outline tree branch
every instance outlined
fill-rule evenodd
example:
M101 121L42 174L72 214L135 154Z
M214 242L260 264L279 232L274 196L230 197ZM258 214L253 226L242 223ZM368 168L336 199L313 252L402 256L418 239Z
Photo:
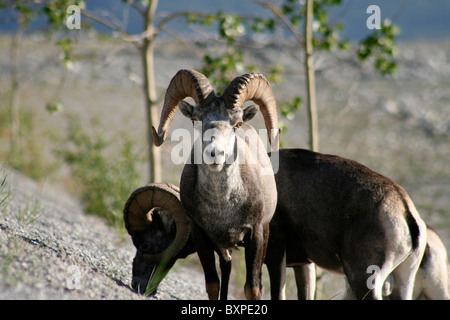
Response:
M145 13L144 9L141 7L133 0L134 1L127 1L126 3L136 10L139 14L144 15Z
M103 18L88 11L82 9L81 13L83 16L103 25L114 31L118 32L121 36L124 41L131 42L138 48L140 47L141 36L132 36L127 33L119 26Z
M166 15L157 25L155 29L155 34L157 34L164 29L165 25L171 21L177 18L182 16L186 16L189 14L193 14L193 12L185 11L180 11L172 14ZM163 15L160 15L160 17L163 17Z
M262 6L270 9L277 18L281 20L288 30L293 34L297 41L301 46L304 46L304 40L299 32L279 9L269 1L255 0L254 1L254 2Z
M84 16L107 27L112 30L115 31L122 33L124 33L124 30L119 26L103 18L88 11L82 9L81 14Z
M184 38L172 31L166 28L162 29L169 34L186 47L192 52L200 59L203 59L204 55L202 52L193 46Z

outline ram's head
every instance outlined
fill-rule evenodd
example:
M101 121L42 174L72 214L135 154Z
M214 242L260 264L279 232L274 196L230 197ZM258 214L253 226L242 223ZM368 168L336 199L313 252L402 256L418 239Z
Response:
M130 196L124 207L124 219L125 225L136 249L136 255L133 261L132 276L132 287L141 293L150 294L155 293L158 285L173 265L177 259L182 258L193 252L187 244L190 236L190 223L179 200L179 190L176 186L166 183L156 183L135 190Z
M166 92L158 131L153 127L153 137L155 145L160 146L166 138L177 109L179 106L183 115L190 119L194 124L199 123L197 128L201 131L202 141L202 158L193 162L197 164L204 163L210 171L217 172L222 170L226 164L231 164L245 148L241 149L236 141L244 141L254 135L246 135L245 131L254 131L254 128L247 123L260 110L263 116L271 145L278 149L278 122L275 98L268 81L261 73L250 73L237 77L227 86L222 95L216 95L208 79L202 74L194 70L182 69L172 79ZM194 106L185 101L185 97L190 97L195 101ZM260 107L254 105L243 107L245 101L252 101ZM244 142L257 145L259 138L255 141ZM265 149L260 148L254 150L260 150L265 153ZM236 138L241 135L241 139Z

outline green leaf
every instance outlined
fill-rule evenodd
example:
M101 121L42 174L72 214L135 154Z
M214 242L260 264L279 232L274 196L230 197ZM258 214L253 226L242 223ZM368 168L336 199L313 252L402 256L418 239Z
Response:
M360 42L358 53L358 58L362 61L368 60L373 56L375 69L379 71L383 75L396 73L397 65L395 59L398 50L395 44L395 36L399 34L400 30L399 28L391 24L390 20L385 20L380 29L375 31Z
M295 112L299 110L302 102L302 99L297 96L290 99L289 102L281 104L280 107L280 112L282 116L289 120L293 120L295 117Z
M145 296L149 296L153 294L157 288L157 287L166 276L170 270L170 268L166 270L164 270L166 265L167 265L168 259L167 261L163 261L156 266L153 270L152 273L149 278L146 289L144 293Z
M55 102L51 102L47 103L46 108L47 111L51 114L53 114L62 110L63 109L63 105L61 101L53 101Z

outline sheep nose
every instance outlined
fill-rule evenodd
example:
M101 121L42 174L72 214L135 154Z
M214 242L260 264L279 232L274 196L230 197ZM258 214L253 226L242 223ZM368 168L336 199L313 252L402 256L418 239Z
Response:
M216 149L214 148L211 153L211 155L214 159L216 156ZM223 150L222 150L218 152L217 156L224 156L224 154L225 154Z

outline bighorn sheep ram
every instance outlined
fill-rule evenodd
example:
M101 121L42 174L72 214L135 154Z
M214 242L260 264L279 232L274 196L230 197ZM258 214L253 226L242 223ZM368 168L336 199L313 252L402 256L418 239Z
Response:
M247 101L253 101L259 106L265 121L271 146L278 137L278 120L275 100L269 84L263 75L251 73L235 78L224 91L222 97L216 95L208 79L202 74L193 70L180 70L172 79L166 91L158 132L153 127L154 145L161 145L167 134L179 103L182 113L192 121L201 124L202 153L204 157L199 162L193 149L191 153L191 162L186 163L180 181L180 196L182 204L191 221L193 239L205 274L206 290L210 299L218 299L220 286L220 299L226 299L231 268L231 250L239 245L245 246L246 271L245 295L247 299L260 299L262 292L261 269L264 259L269 231L269 223L275 211L277 196L275 181L270 160L262 141L252 126L247 123L257 112L258 108L253 105L245 108L241 106ZM216 272L214 250L219 254L221 273L221 282ZM193 98L196 104L194 107L184 100L187 96Z
M123 216L126 228L137 250L132 267L132 287L142 293L152 294L156 292L157 286L162 278L157 278L157 273L166 274L178 259L183 258L195 252L191 237L191 224L181 204L179 194L179 188L169 183L155 183L138 189L131 194L124 207ZM146 289L150 281L150 288Z
M300 271L303 267L303 288L307 289L311 276L311 268L307 265L312 262L327 270L346 275L352 291L357 299L382 299L382 290L383 284L388 275L392 273L395 284L392 294L393 299L412 299L414 280L426 246L427 234L426 226L404 189L393 181L354 161L331 155L322 154L300 149L281 149L279 155L280 167L276 176L278 195L278 202L275 216L281 223L283 232L271 230L266 262L271 280L271 298L282 298L285 275L285 264L297 264ZM308 292L304 292L303 296L308 296Z

